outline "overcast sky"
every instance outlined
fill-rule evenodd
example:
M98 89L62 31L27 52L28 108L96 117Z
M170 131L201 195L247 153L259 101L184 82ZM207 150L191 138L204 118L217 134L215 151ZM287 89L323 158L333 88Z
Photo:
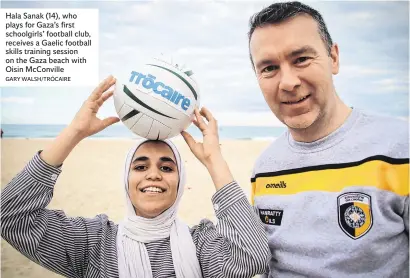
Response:
M110 74L120 74L145 58L163 52L183 61L193 70L200 87L201 104L209 107L221 125L279 125L278 121L271 113L262 96L248 58L247 37L249 16L269 5L273 1L201 1L183 2L179 1L123 2L100 1L74 2L31 2L1 2L2 8L99 8L99 53L100 59L99 72L100 80ZM305 2L322 13L333 40L339 44L341 69L339 74L334 78L337 92L348 105L376 113L408 118L409 96L409 6L408 2L345 1L341 2ZM1 88L2 123L66 124L70 121L93 87L61 88ZM113 101L109 101L101 111L101 116L115 115Z

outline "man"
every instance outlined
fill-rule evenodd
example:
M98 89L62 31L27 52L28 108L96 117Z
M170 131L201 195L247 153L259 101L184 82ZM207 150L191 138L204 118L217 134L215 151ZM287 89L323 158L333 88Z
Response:
M273 4L253 16L250 21L249 44L251 59L259 85L266 101L272 111L288 128L287 132L268 147L256 161L252 176L252 200L269 236L269 244L272 254L268 272L268 277L409 277L409 191L408 187L409 169L408 122L384 117L372 116L356 108L349 108L337 95L332 78L339 70L339 46L333 43L322 17L316 10L298 2Z

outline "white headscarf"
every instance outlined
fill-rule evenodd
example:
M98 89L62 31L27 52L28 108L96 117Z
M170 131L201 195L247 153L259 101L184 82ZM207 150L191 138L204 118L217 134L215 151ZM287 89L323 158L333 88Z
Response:
M174 144L168 140L163 140L172 150L176 159L178 169L179 177L178 191L176 200L172 206L161 214L154 218L150 219L137 216L128 193L128 177L133 156L138 148L143 143L148 140L141 140L128 153L125 164L124 181L123 187L125 192L127 207L127 215L123 222L119 225L117 236L117 245L119 276L121 278L152 278L152 272L148 254L144 243L147 243L170 237L170 244L175 272L177 278L202 278L202 274L196 254L196 248L193 242L188 226L177 219L177 210L184 191L185 181L185 173L184 166L179 153Z

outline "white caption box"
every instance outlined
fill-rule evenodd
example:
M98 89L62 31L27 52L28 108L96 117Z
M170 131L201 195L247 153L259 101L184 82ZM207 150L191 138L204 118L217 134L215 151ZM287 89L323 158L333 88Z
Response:
M98 9L0 9L0 27L1 31L0 50L0 87L58 86L95 86L99 81L98 77L99 39L99 19Z

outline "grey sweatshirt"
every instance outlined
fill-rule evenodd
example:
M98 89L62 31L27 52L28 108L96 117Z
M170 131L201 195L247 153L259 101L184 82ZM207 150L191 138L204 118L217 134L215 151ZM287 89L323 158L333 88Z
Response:
M294 141L288 131L272 143L260 156L256 162L252 177L252 200L260 218L265 224L272 256L269 265L269 277L409 277L409 136L408 122L381 116L371 116L353 108L352 113L340 128L328 136L313 143L302 143Z

